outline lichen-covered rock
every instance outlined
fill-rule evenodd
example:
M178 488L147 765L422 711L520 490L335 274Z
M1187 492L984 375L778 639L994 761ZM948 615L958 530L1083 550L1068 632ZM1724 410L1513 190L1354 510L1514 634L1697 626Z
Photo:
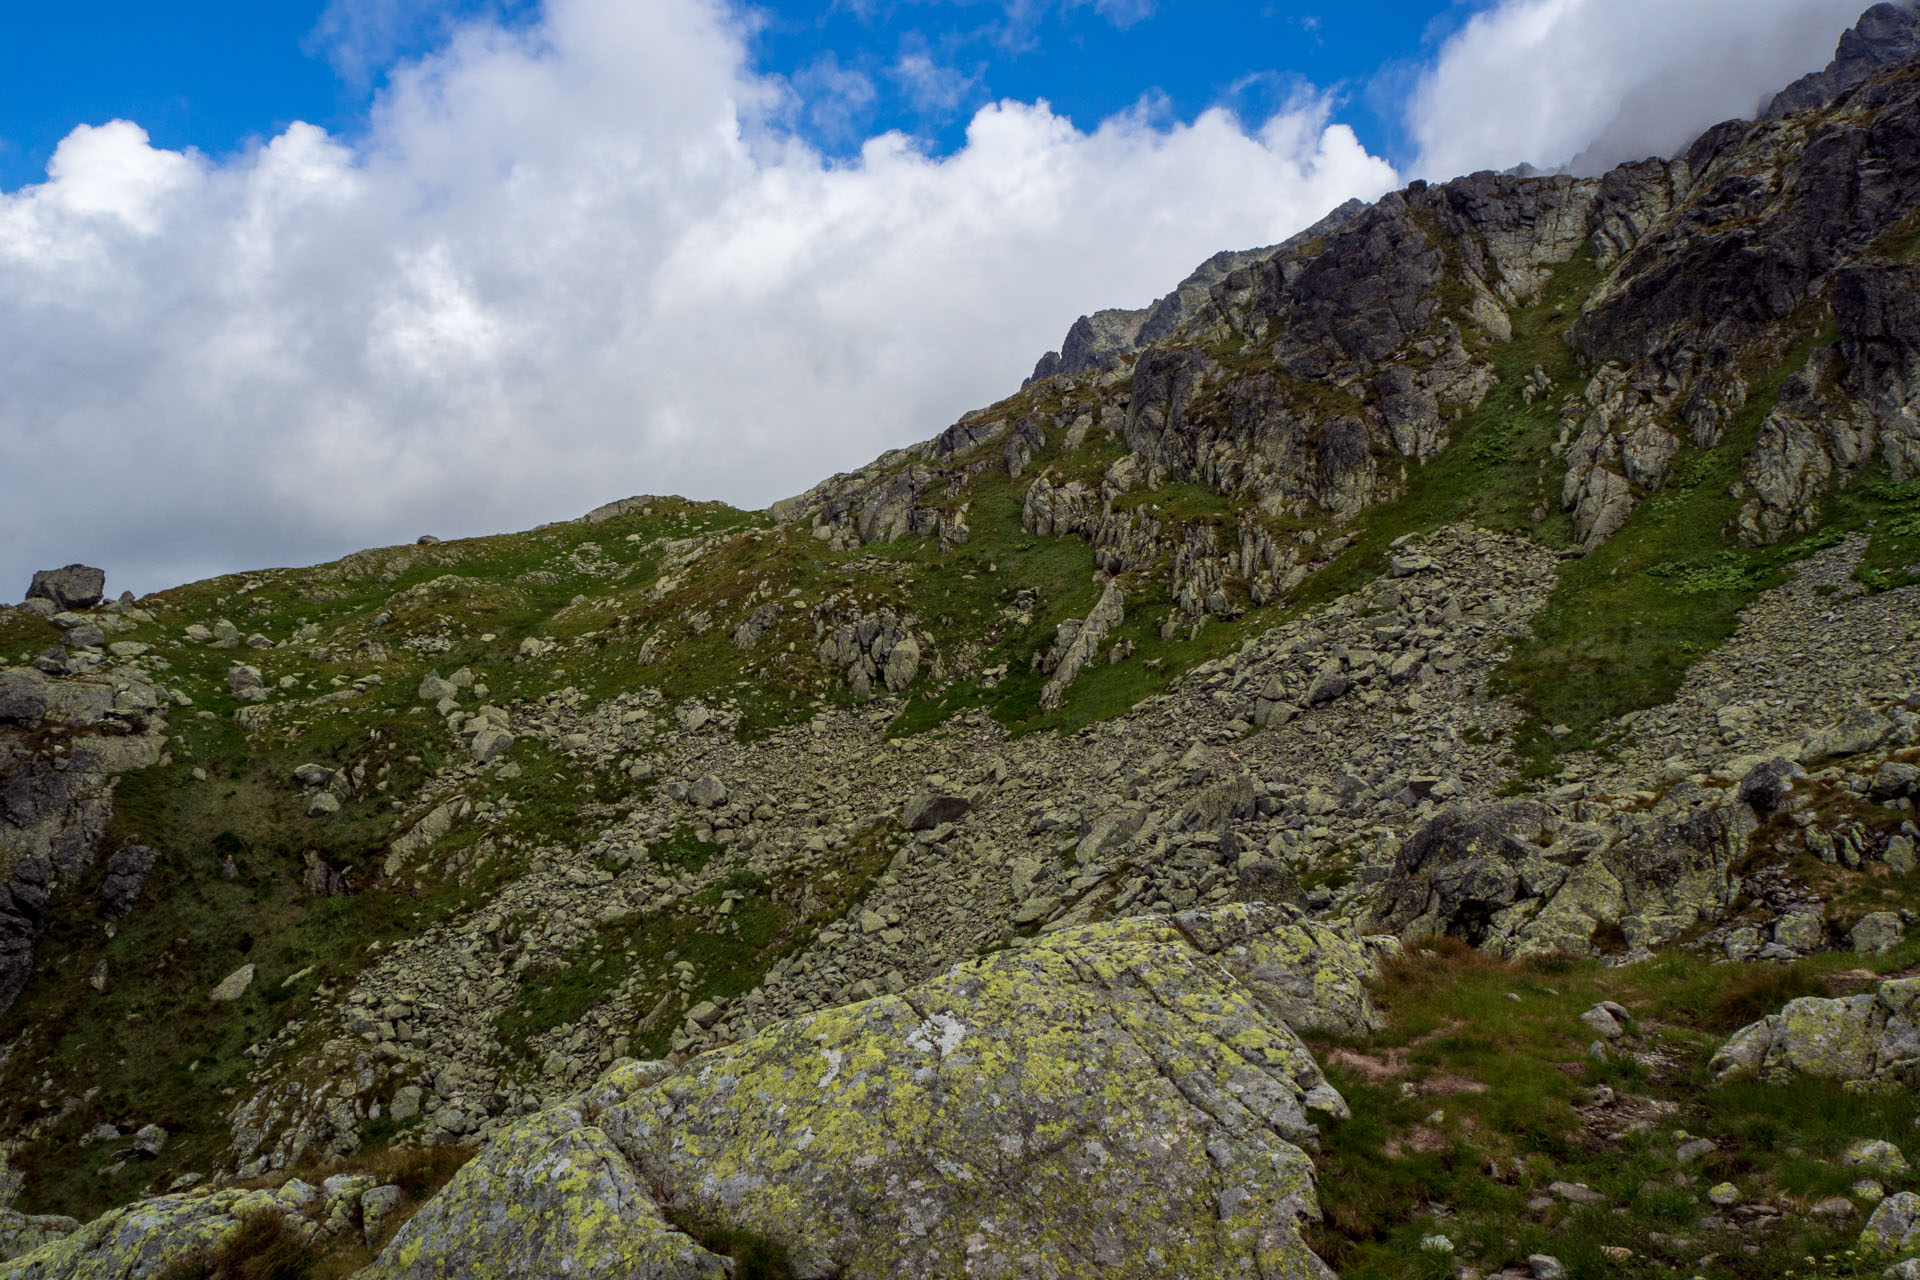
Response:
M1909 1252L1920 1245L1920 1196L1910 1192L1900 1192L1883 1200L1871 1216L1859 1239L1860 1249L1869 1254L1880 1254Z
M1715 1054L1710 1066L1717 1076L1746 1073L1764 1076L1814 1075L1862 1084L1890 1086L1913 1083L1920 1073L1920 978L1885 981L1877 991L1843 998L1801 998L1788 1003L1781 1011L1740 1030Z
M54 1215L26 1215L7 1209L0 1209L0 1262L23 1256L52 1241L63 1238L78 1230L80 1224L72 1218Z
M439 1195L409 1221L364 1275L365 1280L426 1280L431 1277L485 1280L564 1275L582 1280L720 1280L729 1273L724 1263L668 1224L640 1178L602 1130L586 1123L575 1109L562 1108L529 1118L503 1133Z
M291 1183L277 1191L229 1189L154 1197L108 1213L9 1262L0 1262L0 1280L148 1280L195 1251L216 1248L251 1218L262 1213L290 1213L305 1207L302 1191L311 1192L304 1183Z
M1217 959L1279 1019L1291 1028L1320 1030L1343 1036L1363 1036L1385 1025L1367 990L1383 953L1397 950L1397 942L1389 936L1356 941L1350 935L1310 919L1292 907L1264 902L1221 909L1188 911L1173 921L1191 947Z
M671 1244L660 1222L686 1219L767 1238L787 1249L799 1277L1234 1276L1323 1280L1330 1274L1301 1241L1297 1220L1317 1215L1308 1146L1318 1134L1311 1113L1345 1115L1345 1105L1280 1016L1283 1009L1337 1027L1373 1025L1363 986L1367 950L1282 908L1246 907L1064 929L1026 947L970 963L909 991L784 1022L668 1074L655 1063L617 1067L576 1105L509 1130L400 1233L370 1277L540 1274L540 1261L575 1254L578 1236L614 1230L601 1205L618 1204L648 1248ZM498 1264L483 1242L490 1229L507 1233L511 1258ZM558 1158L568 1172L558 1178L534 1172Z
M1871 912L1857 922L1850 934L1855 952L1862 955L1877 955L1895 947L1904 939L1904 926L1897 912Z

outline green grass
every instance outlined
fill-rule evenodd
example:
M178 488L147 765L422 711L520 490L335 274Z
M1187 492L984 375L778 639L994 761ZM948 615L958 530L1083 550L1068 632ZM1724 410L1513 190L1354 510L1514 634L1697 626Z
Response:
M1320 1059L1353 1108L1355 1118L1326 1127L1318 1162L1325 1224L1312 1235L1317 1250L1347 1280L1448 1274L1451 1268L1419 1247L1423 1236L1448 1234L1465 1260L1489 1274L1538 1252L1560 1257L1576 1280L1682 1274L1717 1280L1783 1275L1806 1255L1843 1254L1859 1231L1859 1220L1836 1223L1805 1214L1815 1200L1846 1191L1859 1174L1838 1165L1839 1154L1856 1138L1882 1138L1911 1146L1920 1103L1907 1091L1863 1095L1830 1082L1713 1081L1705 1063L1728 1032L1796 995L1827 992L1826 977L1863 963L1851 955L1828 955L1784 967L1714 964L1676 951L1625 970L1556 957L1508 964L1448 941L1390 967L1376 989L1390 1026L1363 1041L1317 1043ZM1790 1208L1784 1225L1768 1233L1714 1234L1705 1190L1722 1181ZM1626 1004L1637 1018L1628 1039L1613 1043L1606 1064L1590 1059L1580 1013L1606 997ZM1605 1207L1578 1208L1545 1194L1553 1181L1584 1183L1609 1199ZM1714 1139L1720 1150L1687 1167L1676 1160L1677 1132ZM1896 972L1920 956L1918 945L1867 962L1880 972ZM1591 1109L1593 1088L1614 1090L1614 1109ZM1663 1235L1699 1240L1692 1252L1662 1242ZM1913 1187L1911 1176L1885 1179L1890 1191ZM1630 1260L1608 1256L1609 1247L1631 1250Z

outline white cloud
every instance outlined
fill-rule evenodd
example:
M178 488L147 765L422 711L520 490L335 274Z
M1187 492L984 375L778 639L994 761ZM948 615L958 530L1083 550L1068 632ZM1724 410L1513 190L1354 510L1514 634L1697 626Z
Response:
M1753 115L1763 101L1797 77L1827 65L1840 34L1866 5L1864 0L1500 0L1450 38L1408 103L1406 120L1419 150L1418 172L1439 180L1482 168L1504 169L1524 162L1596 173L1619 162L1675 152L1716 122Z
M75 130L42 183L0 198L0 587L23 590L30 570L80 558L109 568L114 588L150 589L218 570L310 561L427 532L448 536L521 528L633 492L678 492L756 506L944 427L955 415L1005 394L1080 312L1146 302L1215 250L1277 240L1351 195L1374 196L1394 184L1394 173L1308 102L1251 135L1224 111L1181 125L1137 111L1081 133L1042 104L999 103L978 113L959 152L932 158L898 134L870 139L854 160L832 161L767 124L791 110L791 88L748 67L743 19L714 0L553 0L530 27L464 26L435 56L394 72L356 143L298 124L251 153L222 163L157 149L129 122Z

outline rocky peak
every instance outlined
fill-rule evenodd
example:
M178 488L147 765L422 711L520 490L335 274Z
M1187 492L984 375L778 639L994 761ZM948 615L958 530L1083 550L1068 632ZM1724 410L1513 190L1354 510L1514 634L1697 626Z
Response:
M1774 97L1761 118L1771 120L1820 106L1888 69L1904 64L1920 54L1920 0L1899 0L1874 5L1842 36L1833 61L1824 70L1807 75Z
M1124 355L1131 354L1168 337L1205 305L1214 287L1238 270L1269 258L1278 251L1309 242L1343 226L1368 207L1364 202L1353 198L1310 227L1279 245L1240 251L1221 251L1196 268L1176 289L1144 309L1106 309L1080 318L1070 329L1058 352L1048 352L1037 364L1029 383L1090 372Z

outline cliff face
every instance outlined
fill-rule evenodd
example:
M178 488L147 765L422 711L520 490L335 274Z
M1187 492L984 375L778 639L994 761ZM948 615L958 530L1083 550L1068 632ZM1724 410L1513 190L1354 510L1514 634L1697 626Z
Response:
M1786 1230L1786 1212L1696 1223L1705 1195L1636 1196L1635 1183L1696 1177L1640 1138L1679 1123L1733 1127L1742 1093L1704 1098L1703 990L1735 1010L1856 963L1900 967L1920 794L1920 67L1909 60L1914 10L1881 5L1762 122L1720 125L1679 156L1589 178L1479 174L1349 207L1278 247L1216 256L1152 309L1087 316L1017 395L763 513L637 497L526 534L367 551L330 565L241 575L99 608L40 600L0 618L0 1091L0 1256L0 1277L238 1272L222 1249L301 1249L384 1275L718 1275L752 1255L809 1275L1324 1275L1321 1253L1402 1275L1433 1267L1442 1228L1517 1267L1562 1231L1720 1276L1685 1236L1744 1230L1786 1260L1843 1246L1838 1209ZM1803 1195L1767 1138L1737 1169L1752 1195ZM1634 1066L1582 1046L1633 1034ZM1772 987L1710 957L1781 966ZM1452 941L1381 968L1402 944Z

